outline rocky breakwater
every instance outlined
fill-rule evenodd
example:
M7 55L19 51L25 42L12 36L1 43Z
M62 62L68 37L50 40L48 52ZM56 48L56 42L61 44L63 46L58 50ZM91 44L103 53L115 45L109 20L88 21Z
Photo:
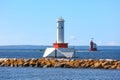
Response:
M20 59L12 58L0 58L0 66L3 67L35 67L46 68L50 67L59 68L86 68L101 69L120 69L120 61L118 60L102 59L97 60L89 59L76 60L70 59L58 59L50 58L52 59L45 58L35 59L37 58L30 59L26 59L18 58Z

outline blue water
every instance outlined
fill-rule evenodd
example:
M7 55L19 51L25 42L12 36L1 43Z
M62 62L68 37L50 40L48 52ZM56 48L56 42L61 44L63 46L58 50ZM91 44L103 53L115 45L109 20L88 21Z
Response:
M1 68L0 69L0 80L120 80L120 70L111 70L95 69L76 69L60 68L15 68L7 67L3 67Z
M114 70L96 69L81 69L63 68L36 68L28 67L24 68L20 67L0 67L0 80L120 80L120 70ZM78 58L79 59L115 59L120 60L120 46L114 46L110 47L108 46L98 47L98 51L93 52L89 52L88 49L90 47L84 46L77 46L73 48L77 49L76 50L76 55ZM26 47L19 46L21 47L0 47L0 58L41 58L43 54L46 47L36 46L38 47L31 46L33 47Z
M98 47L98 51L92 52L88 51L89 47L87 46L76 46L74 47L76 51L75 55L77 58L78 59L115 59L120 60L120 46L102 46ZM39 46L35 47L34 46L32 47L0 47L0 58L41 58L44 52L44 50L48 47L46 46L47 47L43 46L45 47L41 46L43 47Z

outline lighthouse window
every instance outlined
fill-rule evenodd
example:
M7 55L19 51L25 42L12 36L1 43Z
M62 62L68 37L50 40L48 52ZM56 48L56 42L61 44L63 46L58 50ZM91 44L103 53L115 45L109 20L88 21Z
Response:
M63 29L63 27L60 28Z

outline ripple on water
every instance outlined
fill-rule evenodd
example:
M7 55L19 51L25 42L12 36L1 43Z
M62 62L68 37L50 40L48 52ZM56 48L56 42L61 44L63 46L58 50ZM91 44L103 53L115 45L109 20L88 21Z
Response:
M0 80L120 80L120 70L112 70L96 69L74 69L70 68L72 69L66 68L29 68L31 67L27 68L29 67L25 68L17 68L13 67L15 68L5 67L0 67Z

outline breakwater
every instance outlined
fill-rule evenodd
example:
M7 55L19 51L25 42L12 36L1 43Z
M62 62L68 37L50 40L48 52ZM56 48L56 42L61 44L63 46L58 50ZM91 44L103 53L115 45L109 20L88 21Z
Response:
M98 69L120 69L120 62L119 60L103 59L94 60L92 59L83 59L79 60L69 59L62 59L46 58L36 58L26 59L18 58L20 59L14 58L0 58L0 66L3 67L35 67L46 68L50 67L61 68L91 68L95 69L93 68Z

